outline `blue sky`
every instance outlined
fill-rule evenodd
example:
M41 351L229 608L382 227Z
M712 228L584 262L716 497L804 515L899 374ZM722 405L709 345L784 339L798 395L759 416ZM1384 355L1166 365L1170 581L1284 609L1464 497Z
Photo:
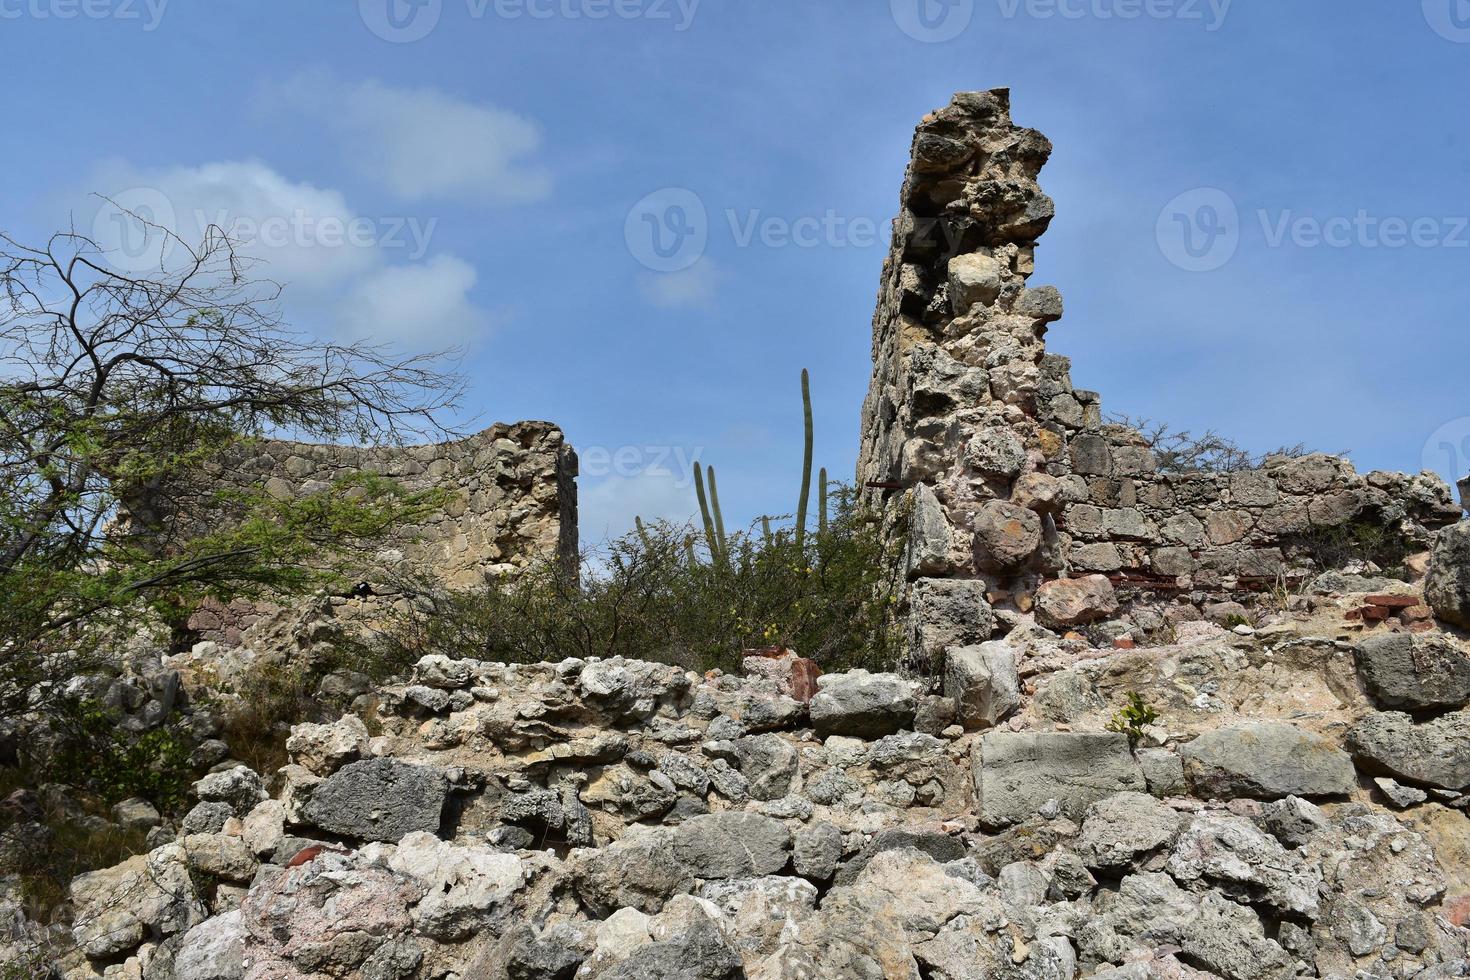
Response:
M1075 384L1103 392L1105 409L1220 431L1259 451L1300 441L1328 451L1349 450L1361 468L1470 470L1470 192L1470 0L783 0L0 0L0 53L12 79L0 196L0 228L31 242L68 222L116 235L91 192L170 211L181 230L219 217L243 231L288 290L287 312L299 327L329 337L371 337L412 348L466 344L470 414L482 421L545 418L561 423L583 455L584 542L628 527L633 515L685 517L694 507L683 465L696 454L717 465L728 519L793 510L800 463L799 369L812 369L819 463L850 479L869 370L870 314L913 125L957 90L1011 86L1016 121L1047 132L1058 148L1042 182L1059 207L1032 281L1061 287L1068 314L1050 333L1050 349L1073 356ZM642 215L671 222L681 204L685 249L659 255Z

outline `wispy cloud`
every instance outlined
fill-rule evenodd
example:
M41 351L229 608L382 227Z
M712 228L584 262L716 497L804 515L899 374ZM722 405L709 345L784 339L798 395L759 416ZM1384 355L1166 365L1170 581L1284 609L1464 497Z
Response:
M506 204L535 202L549 197L553 184L549 169L535 158L542 145L541 128L530 119L496 106L467 101L435 89L396 87L373 80L345 82L326 72L308 72L266 90L266 100L274 106L302 113L320 124L336 140L347 159L364 176L405 201L450 200Z

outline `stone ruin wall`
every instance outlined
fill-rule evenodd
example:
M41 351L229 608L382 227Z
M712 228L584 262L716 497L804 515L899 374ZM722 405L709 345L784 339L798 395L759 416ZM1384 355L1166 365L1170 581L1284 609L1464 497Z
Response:
M1053 147L1043 134L1011 124L1008 90L957 94L949 106L926 117L917 130L874 320L874 374L864 408L858 478L871 503L883 505L893 534L904 535L913 654L928 662L947 645L987 640L995 627L994 609L1028 609L1042 582L1097 574L1156 593L1229 593L1268 589L1289 571L1284 545L1296 534L1366 518L1426 545L1435 530L1460 518L1446 486L1433 474L1356 473L1348 460L1331 456L1273 457L1259 470L1230 473L1165 473L1139 432L1106 422L1097 393L1072 388L1068 358L1047 353L1043 336L1064 310L1055 286L1030 286L1038 240L1054 216L1053 202L1036 183Z
M215 489L260 487L281 500L323 491L334 482L357 472L385 477L408 492L447 491L448 501L422 521L393 530L378 553L379 567L365 572L365 578L422 578L456 589L483 586L520 571L537 559L553 556L574 564L577 552L577 458L560 429L549 422L499 423L460 441L408 447L356 447L271 440L256 442L205 469Z

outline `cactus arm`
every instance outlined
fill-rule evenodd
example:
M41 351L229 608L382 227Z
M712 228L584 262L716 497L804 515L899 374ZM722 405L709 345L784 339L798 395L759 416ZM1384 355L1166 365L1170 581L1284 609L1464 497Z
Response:
M708 487L710 506L713 515L715 531L719 546L721 561L728 561L728 542L719 501L715 471L712 466L707 466Z
M700 465L696 462L693 467L694 481L707 543L713 561L718 561L720 555L714 527L707 501L702 471Z
M826 468L822 468L819 472L818 503L819 503L818 526L819 538L825 538L828 532L828 480Z
M806 519L811 487L811 472L813 452L813 419L810 395L808 370L802 369L801 382L804 418L804 453L801 488L797 512L795 538L797 549L801 548L804 542L806 525Z

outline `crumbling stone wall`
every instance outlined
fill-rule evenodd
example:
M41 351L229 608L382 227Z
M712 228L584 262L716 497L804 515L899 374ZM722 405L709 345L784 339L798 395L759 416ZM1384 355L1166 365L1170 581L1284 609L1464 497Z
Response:
M1261 470L1231 473L1164 473L1141 433L1105 422L1098 394L1072 388L1069 359L1045 351L1044 334L1063 314L1062 296L1054 286L1030 287L1038 241L1055 213L1036 181L1053 147L1040 132L1012 125L1008 90L957 94L950 105L926 117L917 132L874 319L874 375L864 407L858 478L873 503L884 504L892 533L905 535L914 651L927 659L948 645L986 639L993 627L992 605L1026 609L1043 581L1097 573L1151 589L1244 591L1274 583L1287 567L1286 542L1310 530L1367 518L1426 545L1434 530L1459 518L1447 487L1431 474L1357 473L1346 459L1320 455L1271 458Z
M421 521L394 529L381 548L376 569L364 569L364 578L426 579L454 589L481 586L520 571L535 560L554 556L571 567L577 556L577 457L559 428L549 422L530 421L495 425L460 441L407 447L357 447L268 440L249 443L204 466L202 483L211 492L252 486L284 499L317 492L356 472L383 476L409 491L447 490L448 503ZM164 509L191 506L178 501L204 498L163 492ZM155 516L183 517L185 528L198 521L198 512Z

